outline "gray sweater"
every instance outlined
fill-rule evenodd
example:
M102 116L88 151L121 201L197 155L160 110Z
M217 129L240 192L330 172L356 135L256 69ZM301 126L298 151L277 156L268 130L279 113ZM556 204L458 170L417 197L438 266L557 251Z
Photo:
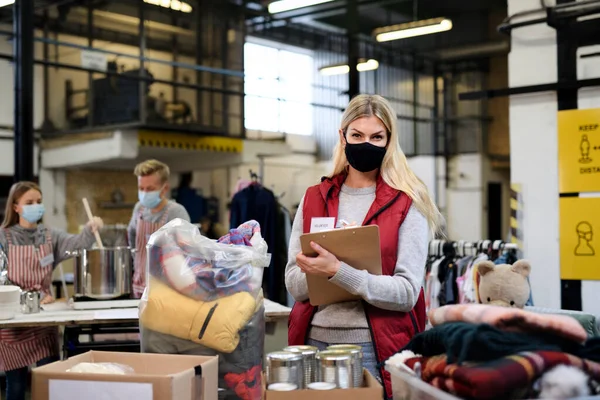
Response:
M329 280L351 293L360 296L369 303L381 309L406 312L411 310L417 302L422 285L427 255L429 233L427 219L412 205L399 231L398 256L393 276L375 276L342 263L339 271ZM363 343L371 340L367 322L361 302L354 301L342 303L320 306L312 322L309 338L328 343ZM288 291L298 301L308 300L308 289L305 275L296 264L296 256L301 250L299 237L303 232L303 198L297 211L293 225L289 248L289 258L285 273L285 280ZM356 222L360 226L375 198L375 186L357 189L343 185L340 193L338 215L338 223L342 219L350 223Z
M142 219L149 222L154 223L160 222L168 208L168 214L165 223L177 218L180 218L186 221L190 222L190 216L184 207L175 201L169 200L168 204L159 211L154 214L151 209L144 208L142 215ZM135 248L136 232L139 210L141 206L139 202L135 206L132 215L132 217L128 226L128 235L129 245Z
M27 229L17 225L8 228L13 245L34 245L39 246L45 243L46 239L46 231L49 230L52 239L54 262L53 267L55 267L61 262L68 258L65 252L86 248L91 248L95 242L95 238L90 228L86 226L80 234L73 235L59 229L46 228L40 224L34 229ZM8 258L8 244L5 231L0 228L0 243Z

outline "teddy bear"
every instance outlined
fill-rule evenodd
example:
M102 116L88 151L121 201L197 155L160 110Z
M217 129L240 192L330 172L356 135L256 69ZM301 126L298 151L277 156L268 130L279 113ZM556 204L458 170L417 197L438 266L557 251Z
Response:
M483 261L477 265L477 273L479 276L479 283L477 286L478 298L480 303L485 304L523 309L530 295L530 287L528 282L528 278L531 271L531 267L529 262L525 260L520 260L511 265L502 264L496 265L490 261Z

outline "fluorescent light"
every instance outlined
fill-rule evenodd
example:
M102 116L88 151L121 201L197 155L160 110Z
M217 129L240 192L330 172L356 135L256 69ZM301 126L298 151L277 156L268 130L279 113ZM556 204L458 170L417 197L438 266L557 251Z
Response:
M377 69L379 65L378 61L373 59L368 60L357 63L357 70L360 72L370 71L375 70Z
M342 65L336 65L319 68L319 72L326 76L340 75L349 73L350 69L348 65L340 64ZM376 70L379 65L379 61L372 59L366 60L360 60L357 66L357 71L362 72Z
M333 1L334 0L281 0L272 2L268 6L268 11L273 14L292 10L316 5Z
M373 34L378 42L383 42L409 38L424 35L442 32L451 30L453 26L451 19L441 18L434 18L436 19L431 19L389 26L388 27L378 28L373 31Z
M0 7L2 7L14 4L15 0L0 0Z
M347 65L338 65L334 66L324 67L319 70L320 73L326 76L338 75L345 74L349 73L349 66Z
M144 0L145 3L150 4L161 7L171 9L175 11L179 11L185 13L191 13L192 9L191 5L185 2L178 0Z

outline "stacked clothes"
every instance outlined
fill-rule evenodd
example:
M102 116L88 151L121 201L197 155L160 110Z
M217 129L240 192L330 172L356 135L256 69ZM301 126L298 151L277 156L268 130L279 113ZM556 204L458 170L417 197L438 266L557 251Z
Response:
M419 373L422 380L440 389L464 399L524 399L547 398L563 399L600 394L600 338L588 338L585 330L575 319L564 315L539 314L518 309L472 304L468 305L449 305L430 311L429 318L433 328L416 335L400 353L387 360L386 364L396 366L400 364Z
M151 236L148 245L148 284L140 305L141 351L151 353L219 356L219 399L259 400L262 394L262 374L265 328L263 297L261 288L263 268L269 265L270 257L267 253L267 246L260 233L260 225L255 221L249 221L232 230L216 242L201 235L195 226L181 220L173 220Z

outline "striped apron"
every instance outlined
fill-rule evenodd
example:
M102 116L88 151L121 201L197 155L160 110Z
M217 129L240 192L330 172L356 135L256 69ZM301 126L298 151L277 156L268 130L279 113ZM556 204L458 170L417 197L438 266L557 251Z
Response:
M147 251L146 246L150 236L166 223L168 220L168 214L171 204L167 203L165 211L163 215L159 221L155 223L143 220L142 216L144 208L140 206L136 228L136 241L135 245L136 251L134 261L133 292L135 298L141 298L146 285L146 269Z
M0 329L0 370L8 371L29 366L45 358L53 356L59 357L58 332L58 327L33 327L31 328L16 328ZM46 242L39 247L32 245L13 245L9 229L4 229L8 246L8 278L11 282L25 290L38 290L49 296L53 269L53 263L42 267L42 258L53 254L52 238L48 229L46 233Z

